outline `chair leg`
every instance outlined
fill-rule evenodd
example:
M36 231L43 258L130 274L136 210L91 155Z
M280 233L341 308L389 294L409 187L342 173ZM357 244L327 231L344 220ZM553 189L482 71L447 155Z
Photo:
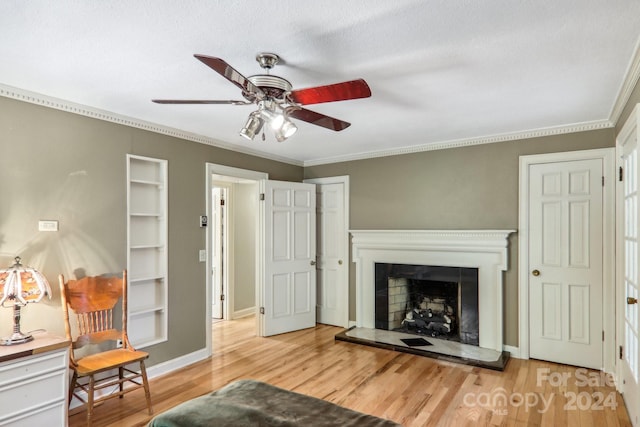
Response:
M89 386L87 404L87 427L91 427L92 423L93 408L94 402L94 392L95 380L92 374L89 378Z
M124 384L123 380L124 376L124 369L123 367L119 367L119 397L121 400L124 396L123 392L124 388Z
M151 415L153 414L152 404L151 403L150 391L144 361L140 360L140 369L142 376L145 393L148 409L148 414Z
M77 377L77 373L74 369L73 371L72 378L71 378L69 386L68 397L68 407L71 403L71 401L74 395L74 391L76 386Z

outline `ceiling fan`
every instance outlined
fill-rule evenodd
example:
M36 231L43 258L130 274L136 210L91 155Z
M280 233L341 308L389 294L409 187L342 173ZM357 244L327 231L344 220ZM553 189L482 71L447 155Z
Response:
M259 133L265 123L269 123L275 134L277 141L282 142L296 132L297 126L288 118L294 118L335 131L340 131L349 127L351 123L303 108L306 105L371 97L371 91L365 80L360 79L327 85L293 90L290 82L282 77L270 75L269 71L280 61L280 57L273 53L259 53L255 58L266 73L245 77L222 59L204 55L194 54L196 58L241 89L244 100L181 100L153 99L152 102L163 104L220 104L243 105L257 104L258 109L250 114L245 125L240 131L240 135L251 140Z

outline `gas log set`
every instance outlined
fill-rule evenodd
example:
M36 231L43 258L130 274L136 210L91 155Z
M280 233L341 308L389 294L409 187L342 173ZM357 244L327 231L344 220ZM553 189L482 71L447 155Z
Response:
M454 308L446 298L437 298L423 296L418 303L408 309L400 327L395 329L397 331L407 332L421 335L425 335L447 339L458 337L458 330L457 317Z

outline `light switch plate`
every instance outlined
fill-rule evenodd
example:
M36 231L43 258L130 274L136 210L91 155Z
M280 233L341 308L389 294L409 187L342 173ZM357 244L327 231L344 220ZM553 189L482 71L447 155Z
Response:
M205 262L206 260L206 250L199 250L199 262Z
M49 231L56 232L59 230L58 221L56 220L40 220L38 223L38 230L41 231Z

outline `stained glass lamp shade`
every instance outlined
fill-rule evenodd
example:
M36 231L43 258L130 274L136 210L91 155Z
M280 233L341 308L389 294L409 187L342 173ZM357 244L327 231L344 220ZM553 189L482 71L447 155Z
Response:
M7 345L20 344L33 340L33 336L29 333L25 334L20 331L20 313L21 307L31 303L38 303L45 295L51 298L51 288L46 278L34 268L21 265L21 257L16 257L14 265L5 269L0 269L0 304L4 307L13 307L14 311L13 320L13 334L9 337L0 339L0 345Z

